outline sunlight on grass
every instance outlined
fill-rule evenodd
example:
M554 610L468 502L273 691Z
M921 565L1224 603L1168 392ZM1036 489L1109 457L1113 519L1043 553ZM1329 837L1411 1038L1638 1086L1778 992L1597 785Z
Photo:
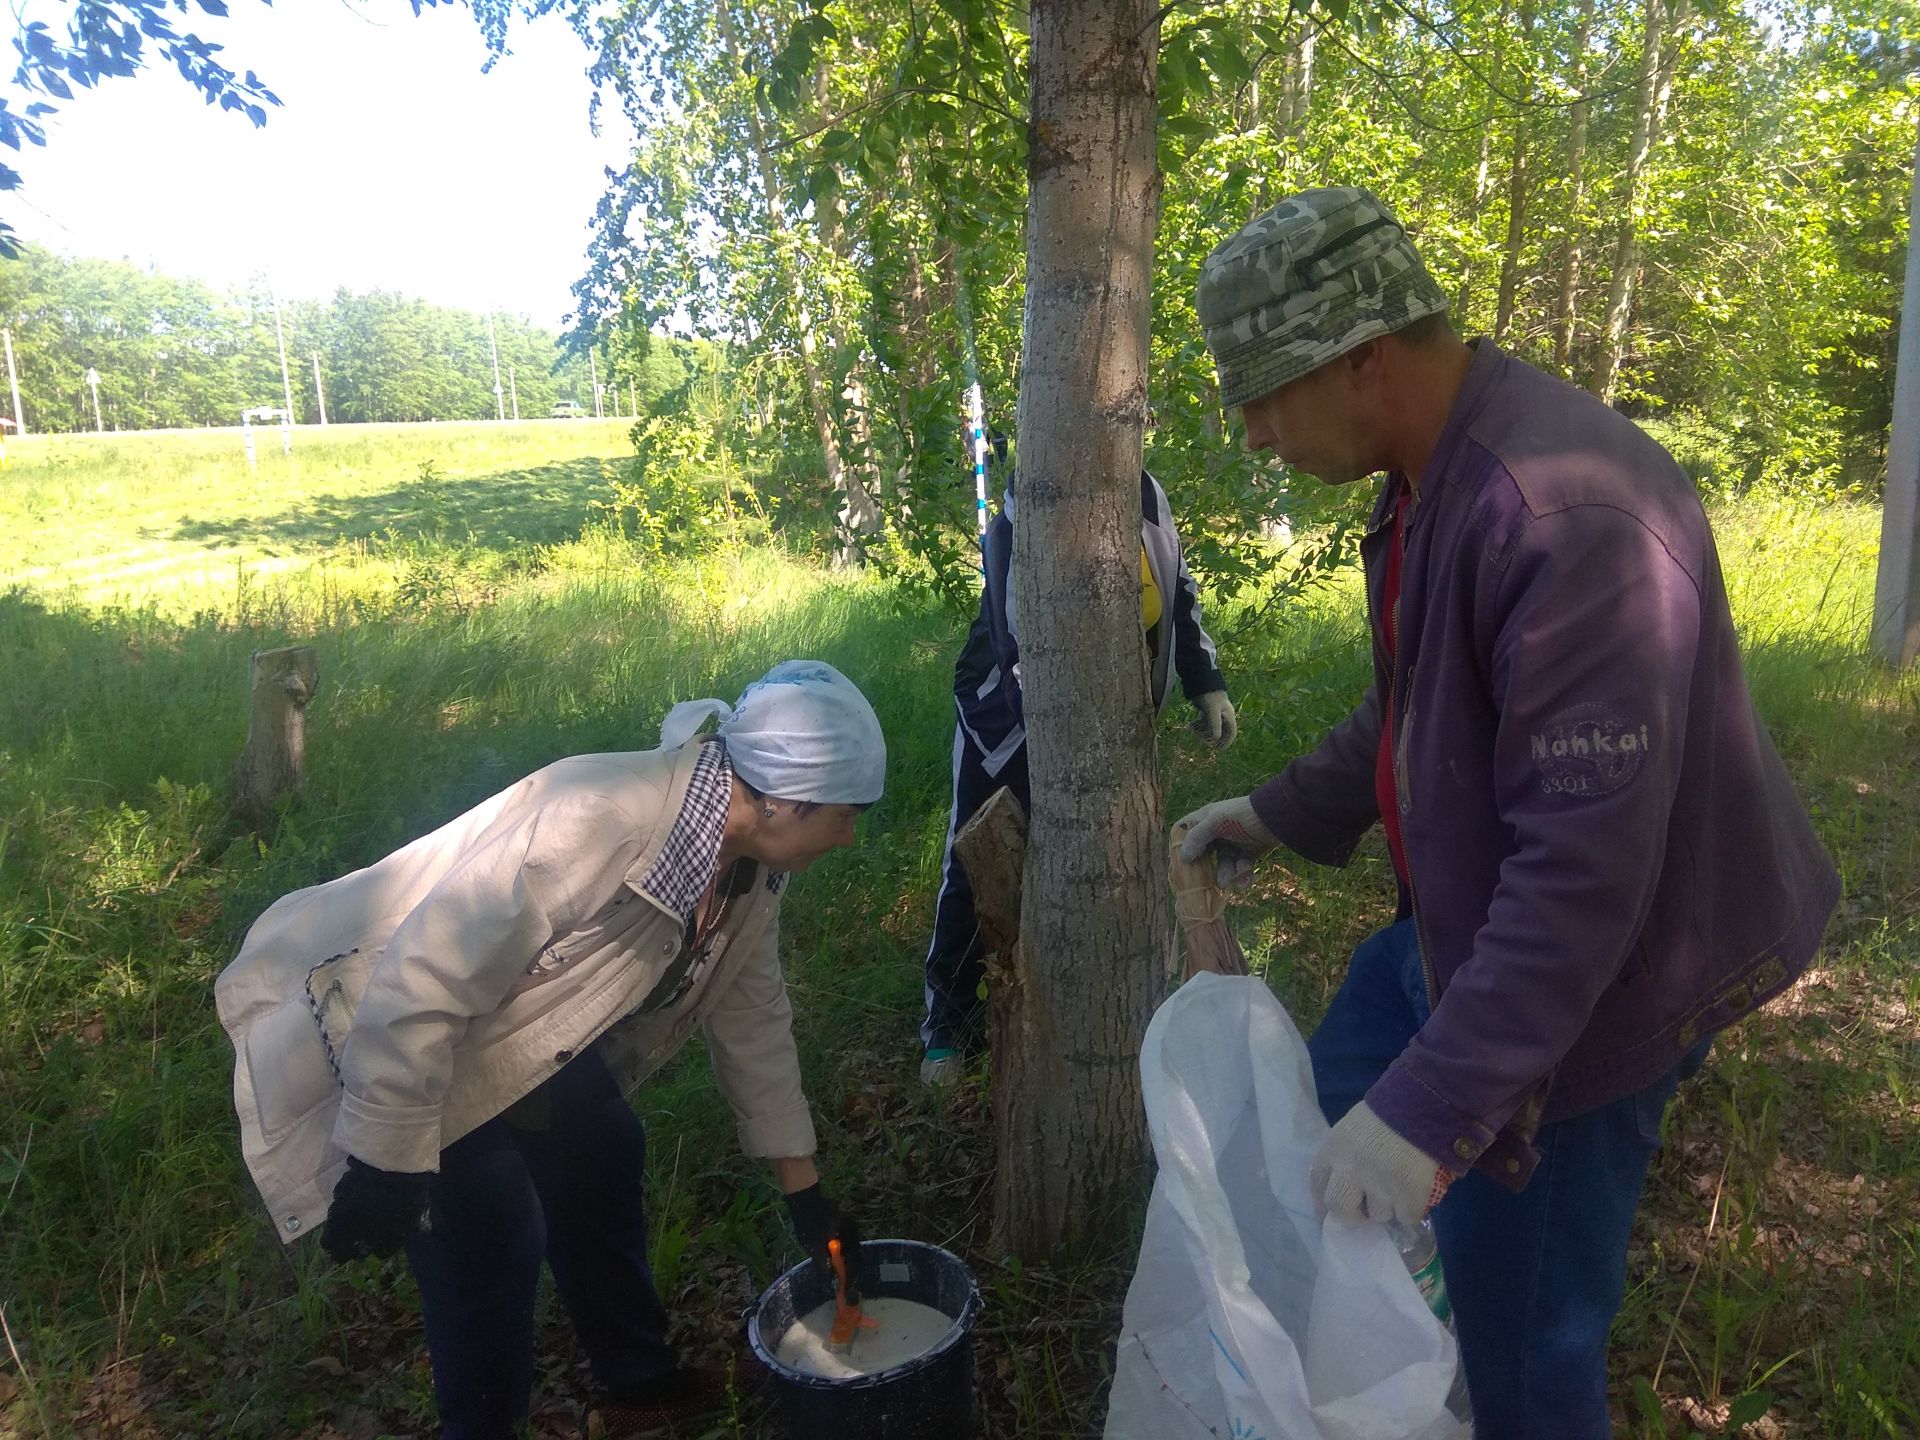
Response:
M952 660L966 621L873 574L829 573L769 549L649 564L592 509L626 445L618 427L569 424L298 435L299 466L246 471L233 435L44 442L0 483L0 1274L35 1394L77 1434L100 1433L101 1406L147 1417L127 1435L309 1435L349 1404L412 1428L426 1407L411 1284L401 1267L347 1274L275 1242L237 1162L229 1051L208 1004L211 982L252 917L274 896L366 863L563 753L650 747L675 700L737 693L776 659L818 655L857 678L889 737L889 785L854 851L833 855L793 887L781 918L806 1074L821 1113L826 1176L878 1233L925 1235L964 1250L999 1303L981 1342L1003 1384L1004 1434L1073 1433L1093 1428L1125 1258L1082 1257L1062 1271L1008 1269L985 1249L988 1114L977 1084L940 1111L913 1082L920 967L947 816ZM1717 506L1714 520L1759 703L1843 871L1848 893L1815 972L1780 1006L1723 1040L1713 1067L1682 1096L1650 1188L1614 1354L1624 1434L1704 1433L1765 1400L1793 1440L1920 1433L1920 1332L1911 1324L1920 1151L1920 838L1920 686L1862 655L1878 513L1745 499ZM1367 646L1353 575L1266 610L1258 593L1209 613L1244 725L1240 744L1217 755L1186 733L1178 699L1159 730L1169 813L1256 785L1345 714L1368 679ZM723 1351L753 1270L789 1253L773 1195L734 1147L727 1109L691 1052L638 1097L651 1131L653 1209L688 1343ZM1385 851L1371 838L1346 872L1273 866L1232 916L1250 957L1305 1026L1322 1012L1354 943L1392 911ZM224 815L226 773L246 733L246 665L252 649L297 641L320 650L320 691L308 714L309 788L266 836L235 835ZM568 1394L571 1340L551 1314L542 1326L543 1393Z

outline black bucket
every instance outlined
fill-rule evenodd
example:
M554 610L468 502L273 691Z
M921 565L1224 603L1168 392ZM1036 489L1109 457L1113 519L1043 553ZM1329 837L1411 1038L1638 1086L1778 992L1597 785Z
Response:
M953 1326L931 1349L894 1367L869 1375L840 1379L823 1377L796 1370L777 1359L775 1349L794 1321L834 1298L835 1280L809 1260L782 1274L762 1294L748 1317L748 1339L753 1352L771 1373L791 1440L967 1440L977 1429L971 1337L982 1303L978 1285L959 1258L934 1245L905 1240L868 1240L860 1247L859 1288L863 1300L894 1298L918 1302L953 1318Z

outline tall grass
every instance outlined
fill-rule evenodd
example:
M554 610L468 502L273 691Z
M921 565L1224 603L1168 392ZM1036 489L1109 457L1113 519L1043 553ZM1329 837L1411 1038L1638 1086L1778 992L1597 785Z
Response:
M952 657L964 624L873 577L827 574L771 551L645 566L616 534L586 526L605 457L583 452L568 469L513 471L495 454L463 483L438 426L415 447L395 436L369 472L259 482L230 472L192 500L167 498L181 473L125 482L139 503L41 474L24 487L107 548L137 539L148 512L171 511L168 545L225 514L236 549L284 546L297 565L184 592L164 579L111 600L63 583L73 560L0 597L0 1303L21 1353L12 1408L0 1397L0 1435L34 1432L43 1409L59 1435L312 1435L357 1406L374 1433L423 1428L431 1407L405 1268L336 1271L308 1244L284 1250L261 1218L238 1158L230 1106L231 1052L212 1015L210 984L253 916L276 894L362 865L560 754L650 746L675 700L738 690L778 658L819 655L863 684L890 738L889 788L854 849L799 879L784 908L783 937L829 1185L879 1233L919 1234L967 1252L995 1301L984 1349L995 1434L1082 1435L1098 1428L1101 1356L1126 1268L1106 1256L1043 1272L1004 1265L985 1247L986 1125L977 1087L939 1108L912 1083L920 972L946 818ZM1910 1201L1919 1163L1919 859L1912 824L1920 694L1861 655L1875 514L1744 502L1715 516L1759 700L1847 877L1848 899L1817 977L1785 1008L1724 1042L1713 1070L1681 1099L1652 1185L1615 1352L1624 1424L1646 1434L1712 1429L1758 1394L1796 1437L1915 1434L1920 1362ZM655 1261L692 1355L725 1356L739 1307L787 1252L770 1189L733 1150L731 1119L691 1053L637 1097L650 1132ZM1238 747L1218 757L1178 730L1179 702L1161 730L1169 814L1261 780L1345 713L1366 679L1366 644L1347 582L1261 617L1253 606L1212 616L1245 727ZM1235 919L1255 961L1305 1026L1322 1011L1353 944L1391 909L1385 854L1372 842L1347 872L1271 868ZM224 777L244 738L248 652L297 640L320 651L320 691L308 713L310 786L265 835L235 835L224 818ZM562 1328L544 1331L542 1393L557 1404L582 1386ZM36 555L19 497L0 503L12 565ZM356 546L294 532L321 495ZM512 532L554 514L571 528L529 543Z

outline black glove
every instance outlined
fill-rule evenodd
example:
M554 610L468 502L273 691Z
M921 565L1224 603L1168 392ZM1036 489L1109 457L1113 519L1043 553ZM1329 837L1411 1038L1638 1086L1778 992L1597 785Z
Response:
M861 1233L857 1224L832 1201L825 1197L819 1183L785 1196L790 1222L797 1240L823 1271L831 1275L831 1262L827 1247L829 1240L839 1239L846 1271L849 1303L859 1304L858 1276L860 1259Z
M372 1257L387 1257L399 1250L410 1237L425 1228L431 1176L427 1173L386 1172L349 1156L346 1170L334 1190L320 1244L333 1259L342 1263Z

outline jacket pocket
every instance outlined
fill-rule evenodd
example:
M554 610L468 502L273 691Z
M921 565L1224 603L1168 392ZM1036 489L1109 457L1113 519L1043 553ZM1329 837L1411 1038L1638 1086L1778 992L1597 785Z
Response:
M613 948L634 948L645 929L660 922L662 914L628 888L623 888L614 899L573 932L555 936L542 946L521 977L508 989L507 1000L514 1000L564 976L585 959Z
M245 1042L248 1070L263 1139L271 1143L336 1099L341 1086L327 1055L320 1029L305 997L289 1001L249 1030Z

